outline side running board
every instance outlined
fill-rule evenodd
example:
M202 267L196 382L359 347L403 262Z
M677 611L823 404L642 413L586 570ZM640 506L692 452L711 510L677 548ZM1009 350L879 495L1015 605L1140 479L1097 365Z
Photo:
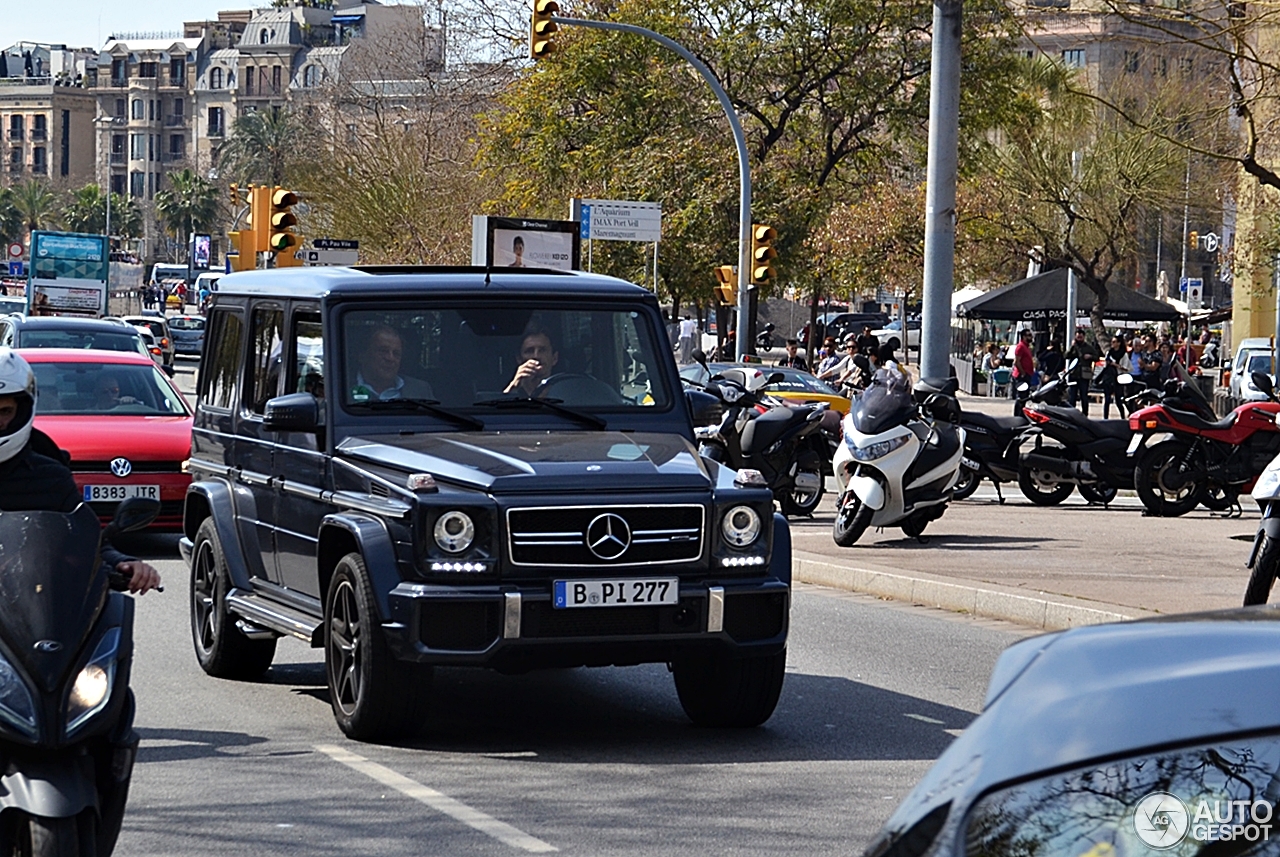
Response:
M322 621L289 607L234 587L226 597L226 606L228 610L250 622L283 635L293 636L309 643L314 647L322 646Z

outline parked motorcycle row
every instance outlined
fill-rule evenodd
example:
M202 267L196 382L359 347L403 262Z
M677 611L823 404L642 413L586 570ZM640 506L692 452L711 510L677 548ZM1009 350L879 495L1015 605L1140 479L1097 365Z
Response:
M1267 488L1275 495L1261 499L1268 533L1261 527L1251 563L1270 584L1280 572L1280 463L1272 462L1280 452L1280 403L1270 391L1270 400L1246 403L1221 420L1188 376L1170 378L1163 388L1143 388L1127 398L1132 411L1127 419L1095 420L1062 403L1073 382L1070 363L1064 375L1034 390L1018 389L1021 416L997 417L961 410L954 380L923 379L912 386L901 373L881 370L867 390L856 396L837 433L823 433L825 405L790 407L769 399L762 390L776 379L765 369L733 368L713 377L704 389L722 407L712 424L698 429L701 453L734 468L758 470L773 490L784 515L810 515L824 494L824 474L833 475L838 494L833 539L839 546L852 546L869 527L900 526L909 537L920 538L928 524L942 515L950 501L970 498L984 480L990 480L1003 503L1003 485L1016 482L1026 499L1039 506L1059 505L1076 489L1089 504L1108 505L1121 490L1135 490L1149 516L1179 517L1200 505L1219 512L1238 507L1240 494ZM1260 374L1253 379L1260 389L1272 390L1269 377ZM1130 377L1120 376L1121 389L1137 390Z

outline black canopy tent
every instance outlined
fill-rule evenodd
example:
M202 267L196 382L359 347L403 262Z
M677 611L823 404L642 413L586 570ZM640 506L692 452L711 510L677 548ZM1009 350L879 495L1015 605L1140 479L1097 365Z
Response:
M965 319L1033 321L1042 320L1062 321L1066 316L1067 288L1067 268L1053 270L994 289L981 296L960 304L956 309L957 318ZM1184 316L1173 306L1126 288L1111 287L1108 293L1108 305L1103 318L1114 321L1176 321ZM1096 296L1090 288L1079 286L1077 304L1080 315L1088 315L1094 305Z

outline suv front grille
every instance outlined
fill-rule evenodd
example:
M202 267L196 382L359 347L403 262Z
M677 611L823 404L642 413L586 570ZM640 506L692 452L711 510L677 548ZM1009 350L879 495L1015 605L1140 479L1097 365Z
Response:
M704 507L697 505L647 505L643 506L589 506L521 508L507 510L507 525L510 557L516 566L549 565L561 567L598 567L673 564L695 561L701 556L705 517Z

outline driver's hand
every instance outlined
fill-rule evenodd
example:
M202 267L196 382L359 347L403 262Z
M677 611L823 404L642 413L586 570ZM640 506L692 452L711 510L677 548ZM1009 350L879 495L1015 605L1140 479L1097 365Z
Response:
M512 380L503 392L509 393L512 392L522 385L523 382L531 378L535 378L542 368L542 363L534 358L525 362L518 367Z
M141 595L152 589L159 587L161 582L160 575L157 569L145 562L139 560L118 562L114 570L127 579L129 591L135 594Z

